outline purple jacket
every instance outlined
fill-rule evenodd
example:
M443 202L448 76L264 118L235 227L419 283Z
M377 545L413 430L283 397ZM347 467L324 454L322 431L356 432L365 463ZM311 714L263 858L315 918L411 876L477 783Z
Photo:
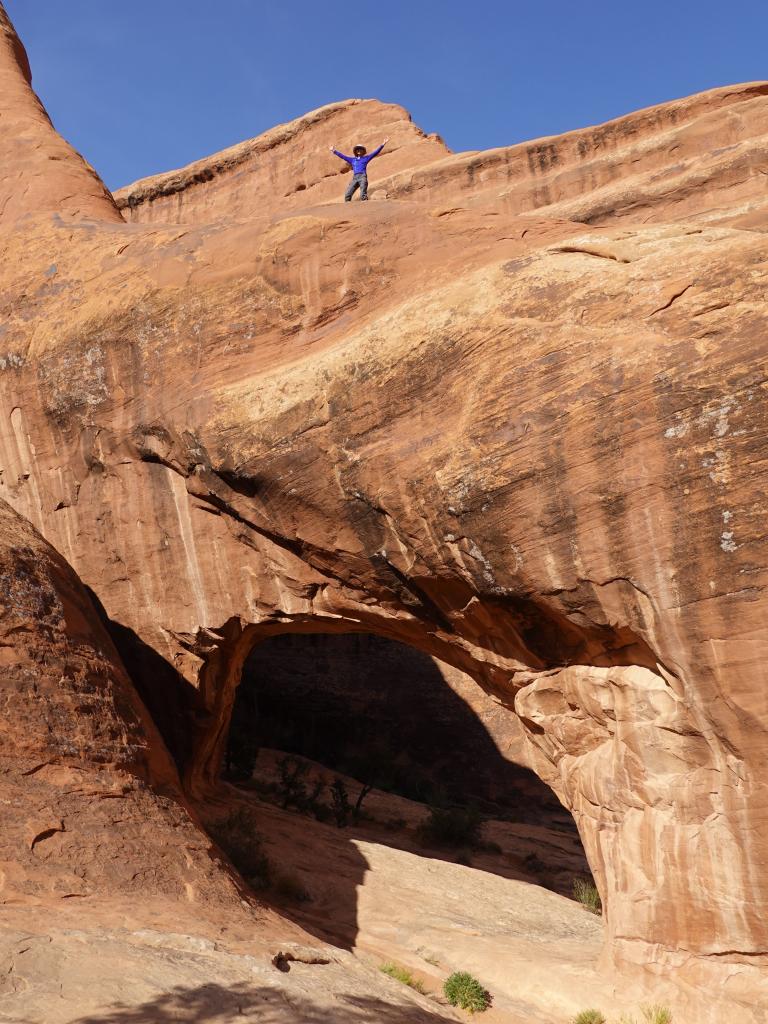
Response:
M367 164L374 158L379 155L384 147L384 143L371 153L363 156L348 156L336 150L333 150L334 154L351 165L354 174L365 174L367 170Z

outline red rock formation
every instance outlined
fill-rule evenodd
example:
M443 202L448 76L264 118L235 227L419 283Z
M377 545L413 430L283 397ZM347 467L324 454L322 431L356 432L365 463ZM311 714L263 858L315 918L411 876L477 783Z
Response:
M546 144L426 162L438 143L401 124L414 163L379 181L390 201L343 207L329 201L343 179L324 184L298 171L337 117L354 136L368 129L367 117L398 118L391 108L344 104L311 116L304 132L281 128L271 157L280 185L268 190L262 176L264 142L245 144L241 179L226 157L209 184L186 185L164 200L151 181L132 191L134 224L119 223L86 166L70 151L36 183L42 217L22 233L15 219L33 200L9 177L1 232L4 326L0 340L0 492L69 559L115 621L164 658L198 696L192 747L183 764L188 793L203 795L214 783L240 665L260 636L289 631L370 631L405 641L465 671L522 718L532 765L573 810L607 907L610 957L616 965L673 974L704 1022L730 1012L758 1022L768 967L767 831L764 493L766 260L761 226L765 177L758 174L768 113L768 85L718 90ZM16 44L6 36L0 125L23 109L41 146L62 146L24 85ZM52 211L63 175L78 201L64 206L81 221L65 233ZM157 675L140 681L166 735ZM1 135L10 165L14 141Z
M116 193L116 201L129 222L180 223L205 223L222 218L251 219L268 211L296 209L336 200L346 187L349 167L328 151L331 145L350 154L355 143L362 142L371 150L388 136L388 146L370 167L372 195L381 194L380 178L386 180L399 173L410 173L450 153L438 136L422 133L402 107L371 100L351 100L321 107L292 122L275 127L260 136L177 170L144 179Z
M0 226L12 224L23 214L57 213L63 219L93 217L105 221L119 222L120 216L110 195L96 174L52 128L46 112L31 88L31 73L27 55L4 10L0 6L0 94L2 98L2 119L0 123L0 147L3 157L0 173Z
M86 591L74 572L25 520L0 501L0 652L4 672L0 709L0 802L6 810L0 835L0 902L6 905L47 906L53 900L99 895L190 900L204 898L239 905L235 889L211 861L211 842L191 823L183 807L177 773L160 737L140 702Z
M635 224L688 220L766 228L765 166L768 161L768 84L750 83L716 90L642 110L601 125L486 152L450 154L435 136L423 137L402 108L358 101L331 105L184 169L142 180L115 193L118 204L132 222L205 223L215 217L260 215L266 206L286 210L337 200L342 188L338 160L326 151L329 142L346 137L352 139L361 124L372 140L389 133L392 142L372 173L371 197L492 206L497 213L539 213L594 225L619 221Z

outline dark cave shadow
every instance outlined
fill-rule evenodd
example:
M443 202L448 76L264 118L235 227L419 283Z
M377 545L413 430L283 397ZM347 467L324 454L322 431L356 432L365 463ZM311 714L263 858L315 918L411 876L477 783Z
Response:
M590 875L575 823L550 789L533 772L504 758L478 715L448 683L433 659L413 647L372 634L284 633L261 641L247 658L232 715L227 763L232 767L232 744L247 761L249 744L310 759L323 768L328 784L336 772L430 806L475 806L487 817L530 825L546 825L574 844L579 866L572 873ZM421 856L455 862L460 850L418 845L413 833L361 824L345 829L317 822L307 810L306 838L310 844L314 830L329 830L321 843L322 833L315 831L317 855L334 861L336 885L332 908L278 898L268 889L257 896L319 938L347 949L354 948L358 934L358 890L370 866L353 840L373 842ZM304 861L297 874L306 876L311 894L311 860L302 841L298 810L274 810L274 794L266 801L255 783L229 776L240 794L251 797L261 833L274 836L283 828L291 837L299 827L296 858ZM552 882L546 860L553 855L542 847L542 859L524 869L521 863L472 851L471 866L565 892ZM388 760L399 762L393 778L381 779L381 768ZM284 853L285 864L295 869L290 851ZM317 870L321 877L330 870L326 861ZM359 790L350 784L349 795L353 803ZM563 874L562 862L554 873Z
M571 819L550 788L529 769L504 758L481 719L461 695L453 690L432 658L407 644L369 633L286 633L265 639L254 648L245 664L232 715L230 737L236 735L245 719L258 747L269 747L315 760L327 767L423 803L441 805L472 803L481 810L531 824Z
M195 741L210 716L204 707L197 689L185 680L176 668L128 627L110 618L98 597L90 587L85 588L103 625L107 631L139 696L159 731L182 777L192 758Z
M192 1024L227 1024L236 1018L266 1024L291 1024L300 1020L304 1024L327 1024L330 1019L336 1024L370 1024L373 1020L380 1024L445 1024L448 1018L411 1004L394 1005L370 996L336 995L323 1007L304 996L292 992L286 997L281 989L240 983L229 986L210 983L194 988L180 986L135 1006L119 1004L107 1010L73 1020L70 1024L177 1024L182 1021Z

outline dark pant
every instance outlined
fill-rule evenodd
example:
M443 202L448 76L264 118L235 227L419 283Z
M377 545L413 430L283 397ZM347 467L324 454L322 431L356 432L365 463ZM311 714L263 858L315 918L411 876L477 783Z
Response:
M360 188L360 198L362 202L368 199L367 191L368 189L368 183L367 174L363 173L359 174L354 174L345 194L345 201L350 202L356 190Z

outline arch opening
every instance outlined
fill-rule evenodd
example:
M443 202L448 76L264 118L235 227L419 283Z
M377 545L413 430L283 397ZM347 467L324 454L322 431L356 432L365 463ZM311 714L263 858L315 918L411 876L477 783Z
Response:
M570 895L574 879L590 873L575 822L551 789L524 764L523 730L515 714L462 671L407 644L369 632L298 632L269 635L257 642L245 659L221 759L220 777L238 801L234 837L212 830L245 876L264 898L320 937L351 948L360 936L359 890L371 872L390 870L375 863L402 859L401 870L418 872L417 861L452 863ZM257 836L257 847L248 848L248 830Z

